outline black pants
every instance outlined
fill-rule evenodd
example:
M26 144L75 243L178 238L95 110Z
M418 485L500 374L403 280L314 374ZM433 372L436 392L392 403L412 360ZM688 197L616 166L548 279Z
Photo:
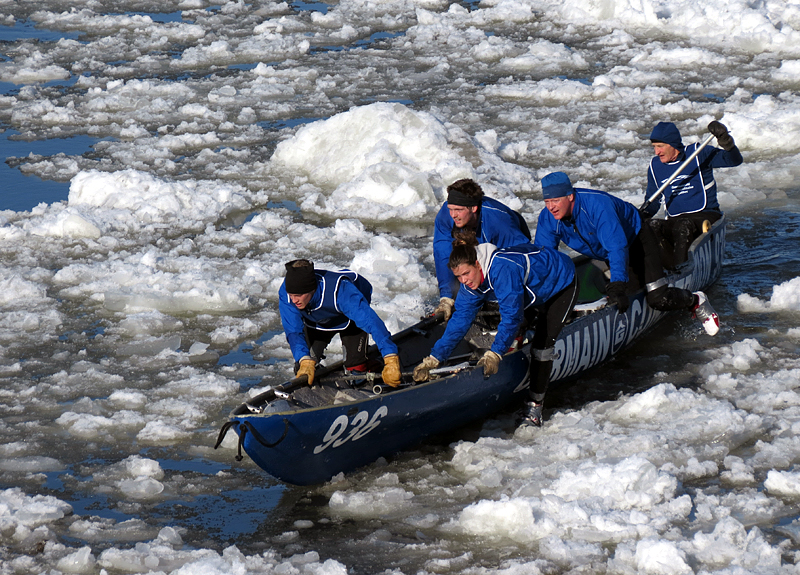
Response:
M647 304L654 309L665 311L691 308L694 302L694 296L692 292L684 289L668 286L665 273L661 261L659 246L655 235L650 226L643 222L639 233L629 246L629 261L631 280L628 285L629 291L635 291L643 287L646 291Z
M687 261L689 248L692 242L703 233L703 222L708 221L713 224L721 218L721 213L714 211L704 211L691 214L684 214L666 219L653 219L649 221L660 247L663 265L668 269L673 269Z
M529 396L531 400L541 403L548 388L552 367L555 342L570 314L577 300L579 291L576 277L570 285L562 290L542 306L526 308L525 315L529 327L535 330L530 346L531 360L529 367Z
M310 350L311 357L318 363L324 358L324 351L335 335L339 333L345 353L344 365L346 369L363 364L367 361L368 340L369 335L358 327L352 321L346 329L339 331L325 331L305 326L305 337ZM295 373L299 366L295 365Z

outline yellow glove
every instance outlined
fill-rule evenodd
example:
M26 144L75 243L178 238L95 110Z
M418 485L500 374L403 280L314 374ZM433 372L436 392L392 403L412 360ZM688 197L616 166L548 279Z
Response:
M439 366L439 362L434 356L427 356L414 370L412 376L415 382L423 382L428 380L430 370Z
M452 315L454 308L454 299L447 297L441 297L438 305L434 310L434 316L440 312L444 313L444 319L445 321L449 320Z
M300 360L299 364L299 368L296 374L297 377L300 377L304 375L308 375L308 384L310 387L313 383L315 373L316 361L307 356L306 356Z
M398 387L401 382L401 372L399 358L398 354L389 354L383 358L385 366L382 371L382 378L384 383L392 387Z
M489 376L497 373L501 359L501 356L495 352L488 350L477 363L477 366L483 366L484 376Z

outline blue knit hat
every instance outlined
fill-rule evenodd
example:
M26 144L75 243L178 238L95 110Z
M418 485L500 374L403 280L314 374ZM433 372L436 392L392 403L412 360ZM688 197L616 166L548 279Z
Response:
M559 198L575 193L568 176L563 172L553 172L541 179L543 199L548 199Z
M683 150L684 146L682 143L681 135L674 123L668 122L659 122L654 128L650 136L651 142L658 142L667 144L678 150Z

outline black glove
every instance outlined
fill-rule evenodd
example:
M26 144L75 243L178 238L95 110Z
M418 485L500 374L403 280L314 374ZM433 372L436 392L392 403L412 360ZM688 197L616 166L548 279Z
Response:
M620 313L624 313L629 307L629 300L626 294L626 283L617 281L618 282L610 282L606 288L606 294L610 304L616 304Z
M730 135L725 125L715 120L709 123L708 130L716 138L719 145L723 150L728 151L732 150L735 146L734 140Z

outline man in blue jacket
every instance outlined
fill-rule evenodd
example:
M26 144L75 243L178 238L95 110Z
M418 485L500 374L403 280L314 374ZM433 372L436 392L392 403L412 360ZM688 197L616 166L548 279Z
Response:
M458 285L448 265L449 257L451 252L454 232L460 229L470 229L475 231L475 235L479 243L490 243L500 248L530 243L531 235L527 224L520 214L497 200L486 197L480 185L471 179L460 179L447 187L448 197L435 218L433 243L434 261L441 300L433 313L442 312L447 321L452 315L455 295Z
M665 205L666 219L651 219L650 223L662 248L662 263L669 268L674 268L686 261L691 242L702 233L705 220L712 224L721 218L722 214L717 197L717 187L712 168L738 167L744 161L725 125L713 120L708 126L709 132L715 136L720 148L709 146L703 148L692 162L665 189L661 197L645 208L646 215L654 216L661 204ZM655 155L651 160L648 172L646 198L650 198L673 174L678 167L696 150L699 144L695 143L684 146L678 128L672 122L660 122L653 128L650 138Z
M315 270L312 262L302 259L286 262L286 277L279 290L279 310L286 337L296 363L295 370L298 377L304 375L308 376L308 384L312 385L317 364L324 357L323 352L335 334L339 332L345 352L345 368L356 373L367 371L368 334L371 334L384 359L383 382L396 388L400 383L401 374L397 347L384 323L370 306L372 287L367 280L358 274L349 270L334 271Z
M629 266L636 276L637 283L645 288L647 303L653 308L659 310L688 309L702 321L705 329L712 336L719 330L718 316L708 302L706 295L700 291L693 293L687 290L669 286L661 263L658 245L650 226L643 225L638 210L631 204L602 191L573 187L567 175L562 172L554 172L542 178L542 187L546 208L540 213L534 241L535 245L557 248L560 240L577 252L607 263L610 271L610 282L605 289L610 304L617 304L620 313L624 313L630 304L628 298Z
M575 303L578 294L574 263L567 255L554 249L537 247L529 243L519 246L500 249L489 243L478 244L474 235L458 234L449 261L450 268L461 284L457 297L455 310L442 336L432 348L431 353L415 369L413 375L415 381L426 381L431 370L447 359L469 329L477 314L485 302L497 302L501 318L491 348L485 352L478 362L487 376L497 373L502 358L511 347L524 320L528 321L527 328L535 330L531 342L531 361L529 367L529 401L518 418L518 424L542 426L542 404L548 386L554 355L555 342Z

